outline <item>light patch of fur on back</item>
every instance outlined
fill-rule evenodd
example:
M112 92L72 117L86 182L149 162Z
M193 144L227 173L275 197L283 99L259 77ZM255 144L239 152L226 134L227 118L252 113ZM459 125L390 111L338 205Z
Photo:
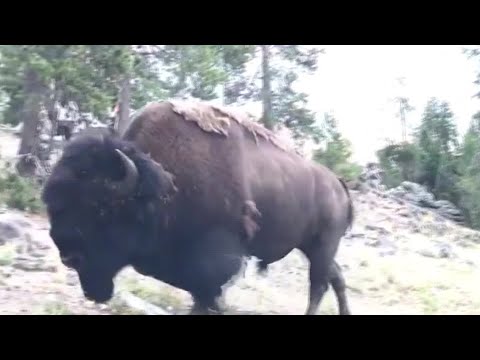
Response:
M219 106L208 103L189 100L169 100L174 112L182 116L185 120L196 122L199 127L205 131L218 133L228 137L228 129L231 123L231 120L235 121L249 131L258 145L258 137L262 137L265 140L271 143L280 149L289 152L295 150L284 143L271 131L266 128L259 123L249 114L232 108L228 108L224 106Z

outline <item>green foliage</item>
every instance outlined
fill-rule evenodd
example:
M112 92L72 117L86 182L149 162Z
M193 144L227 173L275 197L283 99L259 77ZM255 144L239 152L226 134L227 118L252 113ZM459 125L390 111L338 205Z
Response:
M4 123L5 121L4 113L6 108L7 108L8 98L8 97L4 92L0 90L0 123Z
M250 80L246 66L256 59L258 45L152 45L148 46L110 45L2 45L0 49L0 78L1 90L8 96L8 103L3 112L5 121L15 125L21 121L25 100L23 80L26 69L32 69L39 73L48 91L47 98L54 97L64 105L69 101L76 101L81 112L90 112L103 121L118 98L121 83L128 72L131 82L131 107L139 108L149 101L173 97L191 96L204 100L218 99L222 86L224 102L230 104L251 100L259 100L262 87L260 74ZM321 133L315 122L315 114L308 109L307 95L294 89L298 79L298 73L304 71L311 72L316 69L319 50L297 45L271 45L272 56L268 71L272 80L271 95L272 117L276 123L283 124L291 129L296 140L300 142L309 137L318 143L321 139Z
M0 176L0 202L4 202L9 207L24 211L28 211L33 213L37 213L41 211L43 207L40 197L40 188L33 180L21 177L13 172L2 170L2 174Z
M313 157L314 161L319 162L334 171L334 172L348 181L356 179L361 173L361 167L360 165L349 162L349 160L352 154L350 140L343 138L337 128L337 124L335 119L332 115L325 114L324 123L323 123L325 138L325 149L320 148L315 151Z
M240 100L247 86L244 76L246 65L253 57L254 45L156 45L154 46L140 46L134 51L135 57L135 64L133 72L135 78L132 94L133 108L139 108L149 101L166 98L191 96L203 100L211 100L219 97L220 87L224 86L225 102L230 103Z
M162 82L159 77L158 68L158 59L137 54L135 57L132 71L131 92L131 102L130 107L134 109L139 109L149 102L157 100L163 100L169 97L168 90L164 87Z
M136 55L135 73L138 79L132 96L133 102L137 105L142 105L153 98L178 97L192 96L198 99L209 100L219 98L221 87L223 87L223 99L226 104L233 104L251 100L261 100L262 74L258 73L251 80L247 71L247 65L257 58L258 45L164 45L154 47L154 49L141 49L138 54L147 53L151 56ZM269 73L272 80L272 85L270 97L272 102L272 117L277 124L283 124L292 130L294 137L299 143L309 137L318 143L321 139L321 133L315 122L315 114L307 108L308 96L294 89L298 79L298 72L304 71L311 72L315 70L319 49L310 49L296 45L283 45L281 46L269 46L272 50L272 60L269 67ZM160 90L152 97L153 84ZM151 69L156 69L156 75Z
M474 116L472 123L461 144L458 143L457 132L452 113L447 103L432 98L428 103L423 114L422 121L415 134L415 141L411 144L391 144L377 152L381 167L385 172L385 184L389 187L397 186L403 181L407 180L423 184L439 199L445 199L451 201L463 211L469 225L480 229L480 117Z
M301 143L305 138L309 138L318 144L321 140L323 136L321 129L317 126L316 122L315 115L307 106L308 97L305 93L301 93L294 91L293 86L298 77L292 70L283 75L283 81L279 83L279 87L274 92L272 98L272 117L276 123L282 124L291 129L294 139L297 143Z
M388 187L395 187L399 185L404 181L415 181L416 162L418 158L418 153L416 145L406 143L408 144L391 144L377 151L377 156L379 160L380 166L384 172L384 184Z
M304 140L309 139L313 140L317 145L322 139L323 135L320 128L317 126L315 115L312 111L308 109L308 97L306 93L296 90L295 86L301 72L311 73L317 69L317 59L321 50L314 48L310 49L304 46L296 45L269 45L270 58L268 71L271 79L271 94L270 94L272 106L271 120L276 124L282 124L292 130L293 136L296 142L302 144Z
M217 46L209 45L200 46L196 45L167 45L162 47L159 58L162 64L162 70L166 73L163 77L163 85L171 97L180 97L184 95L190 95L196 98L204 100L211 100L218 97L217 90L218 86L226 80L227 76L220 62L221 58Z
M233 104L248 101L266 101L262 96L262 92L265 76L260 70L252 77L247 71L247 65L259 59L260 46L250 45L214 45L210 46L165 46L164 61L172 75L167 83L171 83L170 94L175 95L184 90L197 97L208 100L215 97L214 87L223 84L223 96L225 104ZM318 53L322 52L316 48L310 49L304 46L294 45L268 45L270 59L267 69L271 85L269 92L269 99L272 109L271 118L275 124L281 124L291 129L295 140L300 144L307 139L311 139L317 143L321 142L322 134L316 123L315 115L308 107L308 95L295 89L300 72L310 73L316 70Z
M9 96L9 104L5 114L6 121L15 125L21 120L20 116L25 98L23 87L24 75L27 69L36 71L42 80L44 86L48 91L46 98L50 99L54 98L64 105L69 101L76 102L81 112L92 112L95 116L102 118L106 116L114 101L118 91L118 84L121 77L129 67L131 60L129 47L122 45L4 45L0 47L1 60L0 69L0 78L3 91Z
M461 150L461 155L458 166L461 177L459 186L460 198L460 205L465 214L470 225L476 228L480 228L480 142L480 131L478 119L474 118L470 127L464 137Z
M455 154L458 149L457 132L452 113L448 104L432 97L427 104L420 125L416 131L413 144L390 144L377 152L380 164L385 173L385 185L392 187L398 186L402 181L414 181L425 185L433 192L436 197L449 200L455 203L459 201L458 174L459 163Z
M458 196L458 190L456 184L458 180L457 176L456 161L454 155L457 150L458 146L457 132L452 113L447 102L441 102L436 99L430 99L427 105L422 118L421 124L416 133L416 141L418 149L418 162L417 166L418 170L417 181L426 185L438 197L443 197L454 202Z

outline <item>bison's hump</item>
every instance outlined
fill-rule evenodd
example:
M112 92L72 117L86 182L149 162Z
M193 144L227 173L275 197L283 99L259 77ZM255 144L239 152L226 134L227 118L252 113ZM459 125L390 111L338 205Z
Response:
M280 140L274 133L263 126L251 115L245 112L229 107L214 105L210 103L190 100L169 100L168 103L172 106L172 110L186 120L195 122L202 130L209 132L214 132L228 137L228 130L232 120L236 122L247 130L254 138L258 144L258 137L262 137L266 141L271 143L280 149L286 151L295 151Z

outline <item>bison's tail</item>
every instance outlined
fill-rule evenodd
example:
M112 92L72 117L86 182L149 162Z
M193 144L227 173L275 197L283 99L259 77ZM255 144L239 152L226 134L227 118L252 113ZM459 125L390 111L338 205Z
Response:
M353 227L354 217L354 208L353 203L350 192L346 183L341 177L338 178L344 189L347 194L349 200L349 204L347 217L348 225L347 229L351 229L352 225Z

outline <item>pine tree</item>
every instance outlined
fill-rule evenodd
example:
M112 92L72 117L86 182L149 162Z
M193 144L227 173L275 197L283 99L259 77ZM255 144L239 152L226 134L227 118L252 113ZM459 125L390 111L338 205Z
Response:
M336 118L329 114L325 114L323 125L324 143L324 148L319 148L314 152L313 159L329 168L339 175L349 181L357 178L361 172L361 168L359 165L349 162L352 155L351 144L349 140L344 138L338 130Z

